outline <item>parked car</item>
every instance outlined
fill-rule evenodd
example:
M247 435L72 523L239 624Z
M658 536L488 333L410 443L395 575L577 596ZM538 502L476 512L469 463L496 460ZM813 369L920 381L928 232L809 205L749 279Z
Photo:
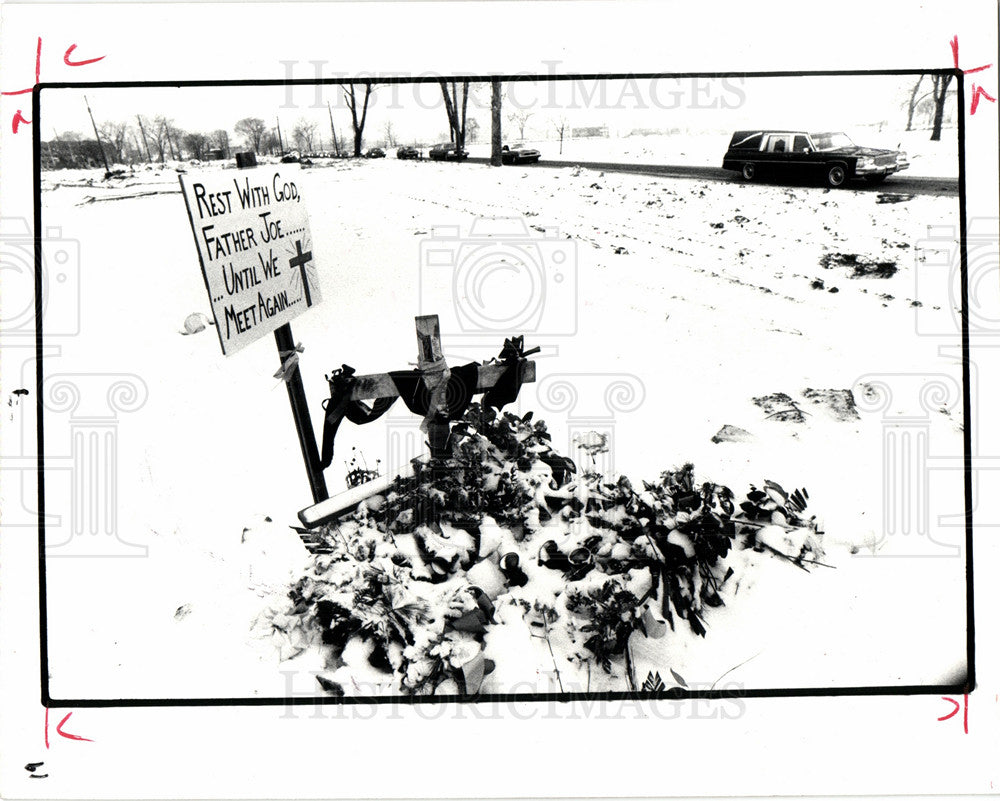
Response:
M502 163L506 165L525 164L529 164L538 162L540 158L540 151L529 148L523 145L519 144L511 147L504 144L501 155Z
M737 131L733 136L723 161L723 169L740 172L745 180L751 181L761 177L819 177L830 187L842 187L850 180L863 179L873 185L881 183L888 176L909 166L907 155L900 151L861 147L854 144L846 134L839 132L812 133L774 129L751 131Z
M402 146L397 149L396 153L397 159L420 159L420 151L416 147Z
M464 150L459 150L454 142L444 142L433 146L429 151L428 155L433 160L456 161L461 161L468 157L468 152Z
M368 150L365 154L365 158L384 158L386 155L385 151L381 148L377 147L373 147Z

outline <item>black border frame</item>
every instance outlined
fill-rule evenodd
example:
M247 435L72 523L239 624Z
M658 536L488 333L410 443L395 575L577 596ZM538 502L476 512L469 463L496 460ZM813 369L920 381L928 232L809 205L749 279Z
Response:
M966 150L964 73L957 69L836 70L739 72L623 73L577 73L561 75L442 75L409 77L373 75L365 78L236 80L61 82L35 84L32 95L33 196L35 261L35 329L38 520L38 561L40 680L41 704L47 708L200 707L321 705L493 703L513 702L638 701L697 699L838 697L964 694L975 689L975 626L973 580L973 546L971 452L970 340L968 315L967 208L965 170ZM367 83L394 84L436 83L440 79L476 82L534 82L588 80L643 80L699 78L815 77L913 75L950 75L957 79L958 190L963 404L963 464L965 515L966 597L966 649L967 669L965 680L955 684L737 690L688 690L673 688L659 692L525 693L469 695L331 697L326 695L277 697L95 699L54 699L49 692L45 527L43 363L42 296L41 112L39 95L43 89L156 88L197 88L201 87L355 85Z

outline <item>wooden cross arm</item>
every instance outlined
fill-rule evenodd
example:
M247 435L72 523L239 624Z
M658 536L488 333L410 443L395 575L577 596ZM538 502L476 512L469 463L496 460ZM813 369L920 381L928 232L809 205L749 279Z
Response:
M391 397L398 397L399 393L390 375L382 373L354 377L354 381L351 393L351 400L362 400ZM502 362L482 365L479 368L476 391L481 392L493 388L507 369L508 365ZM536 364L532 361L521 361L518 366L520 371L520 378L523 383L531 383L536 381Z

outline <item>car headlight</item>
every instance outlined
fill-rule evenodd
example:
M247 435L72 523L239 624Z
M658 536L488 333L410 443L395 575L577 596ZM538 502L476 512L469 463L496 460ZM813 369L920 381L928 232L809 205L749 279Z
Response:
M907 153L901 151L896 153L896 162L908 162L908 157Z
M857 161L857 166L866 168L874 165L873 159L869 157L862 157Z

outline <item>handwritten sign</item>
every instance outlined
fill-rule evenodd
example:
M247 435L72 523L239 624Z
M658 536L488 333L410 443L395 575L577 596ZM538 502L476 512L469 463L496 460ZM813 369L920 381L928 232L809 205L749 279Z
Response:
M263 167L252 170L210 172L179 176L224 355L230 355L291 320L321 300L307 215L293 172L277 167Z

